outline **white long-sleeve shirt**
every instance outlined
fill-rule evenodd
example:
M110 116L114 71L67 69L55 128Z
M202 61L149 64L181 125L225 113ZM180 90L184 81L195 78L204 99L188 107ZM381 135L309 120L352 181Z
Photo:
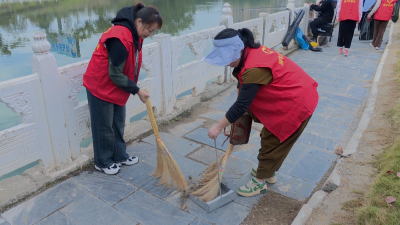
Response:
M363 0L359 0L359 21L361 21L363 9ZM340 16L339 18L340 13L342 0L338 0L337 3L336 10L337 8L337 17L339 20Z
M372 16L379 8L381 4L381 0L377 0L374 6L371 11L368 15Z

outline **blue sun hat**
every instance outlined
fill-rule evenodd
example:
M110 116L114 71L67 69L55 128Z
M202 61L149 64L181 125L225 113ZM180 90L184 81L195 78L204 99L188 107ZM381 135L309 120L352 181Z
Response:
M221 66L226 66L235 61L239 59L241 55L240 53L244 48L244 44L243 42L237 34L236 36L229 38L223 39L213 40L213 45L214 45L210 53L205 57L204 61L212 65Z

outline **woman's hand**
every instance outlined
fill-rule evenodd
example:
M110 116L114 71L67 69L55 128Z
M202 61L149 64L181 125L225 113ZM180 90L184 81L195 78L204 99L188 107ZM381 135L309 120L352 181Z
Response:
M137 94L139 95L140 100L144 103L146 102L146 98L149 98L150 97L149 93L141 89L140 88Z
M219 128L217 124L216 126L215 126L210 129L209 130L208 134L209 138L214 139L216 139L221 132L222 130L222 128Z
M372 16L370 15L368 15L367 18L369 20L371 20Z

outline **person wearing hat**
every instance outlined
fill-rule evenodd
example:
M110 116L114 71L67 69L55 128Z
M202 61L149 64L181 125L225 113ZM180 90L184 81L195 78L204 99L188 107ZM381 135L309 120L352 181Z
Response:
M238 79L238 96L236 101L230 108L226 114L217 124L209 130L208 135L211 139L216 139L223 129L238 119L247 111L252 117L254 121L264 125L260 135L261 139L261 148L258 155L258 167L252 169L253 178L245 185L238 189L238 194L244 196L252 196L266 191L268 183L278 182L275 173L281 166L284 160L306 126L318 103L317 82L310 77L304 70L284 55L255 43L252 32L246 28L237 30L228 28L217 34L213 41L214 46L211 52L206 56L205 61L213 65L234 67L233 76Z

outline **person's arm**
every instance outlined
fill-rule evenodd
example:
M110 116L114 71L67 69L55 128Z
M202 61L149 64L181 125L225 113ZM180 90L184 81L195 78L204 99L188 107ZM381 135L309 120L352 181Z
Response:
M374 6L371 11L368 15L368 19L370 19L374 13L378 10L381 4L381 0L377 0Z
M243 84L240 89L239 95L236 101L230 108L224 117L224 118L219 121L218 124L209 130L208 136L213 139L217 138L217 136L221 133L222 129L223 129L233 123L238 119L247 111L258 92L258 91L262 85L260 84Z
M342 0L338 0L337 2L336 11L336 17L339 22L339 17L341 8L341 4Z
M359 18L358 22L359 24L362 18L363 10L363 1L361 0L359 2Z
M326 10L327 10L328 6L326 3L327 2L322 2L320 6L315 4L311 6L311 9L316 10L314 11L322 12Z
M123 71L126 61L128 53L125 47L122 43L118 38L110 38L105 42L108 53L109 63L109 77L113 83L126 92L134 95L138 94L142 102L144 102L146 97L150 97L148 93L142 90L140 90L136 83L123 73Z

